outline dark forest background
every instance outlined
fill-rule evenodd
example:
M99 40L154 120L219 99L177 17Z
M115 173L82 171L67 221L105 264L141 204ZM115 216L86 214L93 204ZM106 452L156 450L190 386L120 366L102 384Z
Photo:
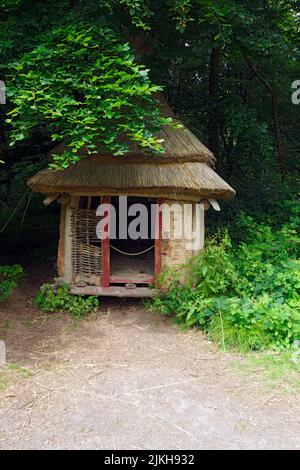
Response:
M217 226L230 224L234 232L236 216L243 211L254 216L256 221L269 221L274 225L280 225L289 219L292 205L295 213L299 190L300 106L292 103L292 82L300 79L299 40L300 2L273 0L197 0L177 0L149 1L145 0L97 1L60 0L37 3L29 0L1 1L0 22L0 78L6 82L8 103L0 106L0 156L1 162L0 187L0 222L2 228L20 200L24 197L12 220L2 233L1 251L15 253L27 247L36 248L47 246L54 253L57 240L58 206L45 209L42 204L42 196L28 193L25 182L33 174L50 163L47 154L60 139L69 142L74 150L91 143L95 132L102 133L99 138L118 156L125 152L117 143L122 106L130 104L132 112L127 116L127 135L159 153L159 145L153 138L153 132L161 123L152 93L160 87L177 115L215 154L218 160L217 170L237 191L236 199L223 205L221 214L208 213L208 226L213 232ZM61 167L75 162L74 152L54 164ZM106 97L100 109L96 94ZM92 97L91 88L97 91ZM92 129L96 121L96 132Z

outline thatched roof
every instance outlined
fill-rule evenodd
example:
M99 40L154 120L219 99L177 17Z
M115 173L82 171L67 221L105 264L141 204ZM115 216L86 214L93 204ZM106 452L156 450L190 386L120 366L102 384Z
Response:
M101 162L101 158L88 157L62 171L54 171L44 170L35 175L28 183L30 187L36 191L47 193L56 192L79 193L103 193L111 194L111 191L123 193L138 192L142 194L152 192L163 195L167 191L168 193L189 194L204 196L227 197L234 194L233 189L205 163L201 162L165 163L157 165L151 162L136 164L117 161L110 163L106 160Z
M175 129L165 125L157 135L164 140L165 153L160 156L143 154L136 145L131 143L129 154L122 157L115 157L106 153L100 147L97 154L93 156L86 156L84 150L80 153L84 156L80 161L64 170L44 170L39 172L28 181L29 187L34 191L46 193L56 193L61 192L81 194L134 194L163 196L167 193L178 195L206 197L228 198L235 194L234 190L219 176L213 170L215 159L213 155L199 140L191 131L184 126ZM173 114L164 99L160 96L161 108L164 115L169 116ZM64 146L58 146L52 153L59 153Z

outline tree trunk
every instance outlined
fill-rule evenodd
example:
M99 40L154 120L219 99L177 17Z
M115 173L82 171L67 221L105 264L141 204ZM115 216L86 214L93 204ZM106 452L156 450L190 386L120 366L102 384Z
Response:
M272 109L274 125L274 129L277 148L277 153L280 172L282 180L283 181L285 180L286 172L285 163L284 148L281 133L280 126L280 122L277 97L275 92L272 87L259 73L256 66L254 65L248 57L244 57L248 65L254 73L255 75L267 90L271 97L272 101Z
M218 90L219 83L220 65L220 61L221 51L220 47L215 47L211 50L210 59L209 82L209 104L210 108L209 113L209 145L210 149L214 154L218 161L220 154L219 129L219 124L216 109L217 94Z

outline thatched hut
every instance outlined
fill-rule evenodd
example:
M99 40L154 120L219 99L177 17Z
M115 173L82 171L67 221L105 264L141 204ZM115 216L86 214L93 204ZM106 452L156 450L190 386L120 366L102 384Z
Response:
M128 296L148 296L152 292L149 287L164 267L176 267L184 263L203 248L204 240L204 212L197 207L207 208L211 205L218 207L217 199L228 198L234 196L234 191L214 170L215 157L188 128L183 125L181 128L164 127L157 137L164 139L165 154L157 156L144 154L136 145L131 144L129 154L123 157L115 157L100 149L98 153L92 156L85 156L77 163L64 170L53 170L47 169L39 172L28 181L29 187L34 191L46 194L45 205L56 199L62 204L58 256L57 264L59 276L71 285L71 292L81 294ZM127 196L126 224L133 220L130 211L134 204L143 203L149 210L149 227L155 226L155 230L148 230L147 237L131 239L120 235L120 222L124 216L120 211L120 196ZM116 231L114 237L108 236L102 238L96 235L96 228L102 216L109 217L110 208L115 209ZM185 232L178 237L171 234L180 218ZM163 114L173 117L173 112L161 97ZM192 238L188 235L196 233L200 241L195 248L190 242ZM100 216L96 209L101 203L110 204ZM171 207L171 216L165 217L165 209ZM150 210L150 206L155 208L155 212ZM58 147L54 153L60 152ZM108 223L109 236L111 230ZM201 201L204 205L198 206Z

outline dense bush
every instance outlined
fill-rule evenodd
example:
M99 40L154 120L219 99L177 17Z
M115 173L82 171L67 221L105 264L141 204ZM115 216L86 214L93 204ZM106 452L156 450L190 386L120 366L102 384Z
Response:
M70 288L67 284L63 283L59 286L55 287L49 284L46 284L42 286L40 291L35 298L36 305L44 312L62 312L67 311L75 317L79 318L89 313L98 307L99 303L98 298L91 296L87 298L70 294Z
M177 321L187 326L198 326L208 333L210 337L226 347L233 347L242 351L272 348L281 349L290 348L300 337L300 267L299 256L300 240L296 228L298 221L295 215L290 221L279 229L275 229L265 224L258 224L250 217L242 214L237 221L239 230L243 232L243 241L233 246L227 231L208 241L205 251L193 259L187 268L193 273L194 285L181 285L178 276L163 275L160 280L162 288L160 296L155 300L151 307L168 315L175 314ZM172 279L167 286L166 279Z
M23 268L19 265L11 265L13 266L2 265L0 268L0 302L6 300L11 294L12 290L16 288L19 280L24 274Z

